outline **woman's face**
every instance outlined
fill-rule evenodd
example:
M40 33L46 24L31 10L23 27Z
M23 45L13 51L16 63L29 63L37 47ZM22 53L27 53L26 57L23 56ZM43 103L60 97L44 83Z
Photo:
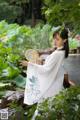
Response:
M54 36L53 40L54 38L54 46L58 48L59 47L63 46L63 41L59 34L58 33Z

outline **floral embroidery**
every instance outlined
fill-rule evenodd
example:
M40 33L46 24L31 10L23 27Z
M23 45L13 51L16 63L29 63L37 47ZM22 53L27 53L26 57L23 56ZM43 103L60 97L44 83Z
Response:
M34 76L30 77L32 78L28 78L27 85L27 94L28 100L29 98L32 102L33 100L33 103L37 102L39 98L40 93L40 89L38 88L40 88L38 78Z

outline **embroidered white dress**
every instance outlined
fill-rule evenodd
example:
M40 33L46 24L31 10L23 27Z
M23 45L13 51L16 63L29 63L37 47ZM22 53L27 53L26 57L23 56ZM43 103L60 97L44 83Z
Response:
M24 96L24 103L28 105L33 105L31 104L37 103L49 97L54 96L60 92L63 88L64 71L63 64L63 63L65 52L64 50L58 50L57 48L57 50L48 56L45 61L44 65L40 65L32 63L29 62L27 68L27 76L25 89Z

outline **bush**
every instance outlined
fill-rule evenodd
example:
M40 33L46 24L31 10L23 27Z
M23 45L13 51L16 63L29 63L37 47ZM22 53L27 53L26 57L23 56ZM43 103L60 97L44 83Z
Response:
M69 45L70 49L77 49L79 43L78 40L70 38L69 39Z
M52 97L46 100L42 103L39 104L38 107L39 114L36 116L36 120L80 120L80 86L78 87L72 87L68 89L66 89L63 91L58 95L54 98Z
M5 21L1 21L0 24L0 80L4 80L6 79L10 80L12 79L12 80L18 76L22 71L22 70L18 64L19 64L19 61L25 58L24 53L27 49L44 49L50 47L50 42L49 40L51 32L50 33L51 28L52 27L46 24L47 25L38 25L34 28L28 27L30 26L24 26L26 25L21 26L15 23L16 24L9 24Z

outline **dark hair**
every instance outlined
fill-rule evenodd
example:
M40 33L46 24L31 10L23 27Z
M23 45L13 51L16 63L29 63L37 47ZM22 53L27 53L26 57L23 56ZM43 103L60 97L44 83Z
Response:
M64 29L60 29L56 31L53 33L53 37L54 37L58 34L60 34L60 36L64 41L66 38L66 42L64 42L64 45L63 50L65 50L65 58L67 58L69 53L69 49L68 36L68 31L65 27Z

